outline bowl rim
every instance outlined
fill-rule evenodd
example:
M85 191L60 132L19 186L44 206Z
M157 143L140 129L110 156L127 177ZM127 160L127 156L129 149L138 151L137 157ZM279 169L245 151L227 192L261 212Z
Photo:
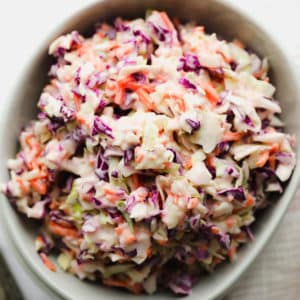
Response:
M300 147L297 152L297 163L294 171L289 181L289 185L285 190L276 206L278 206L273 215L268 225L268 230L263 230L259 240L256 240L252 248L251 254L243 259L239 264L239 266L223 284L219 284L212 293L213 300L221 297L226 293L248 268L261 251L273 234L276 228L283 217L288 207L291 202L296 191L300 180L300 165L298 161L298 157L300 157ZM23 65L17 79L8 93L6 105L1 107L0 116L4 117L0 119L0 137L3 136L4 126L7 122L7 115L15 101L8 101L17 97L18 87L21 87L31 65L41 54L43 47L48 44L48 41L61 33L71 20L73 18L79 17L104 0L92 0L88 3L84 4L73 12L66 15L63 21L58 24L55 29L50 31L37 45L36 49L30 57ZM9 201L0 201L2 217L6 230L13 247L17 251L23 266L29 267L28 273L41 284L46 286L47 290L53 292L53 295L67 299L71 299L67 291L57 286L50 280L48 280L46 273L39 270L28 256L24 248L19 245L18 239L13 230L14 226L14 221L5 217L12 209ZM300 90L296 80L296 72L293 68L289 58L287 57L286 52L274 37L272 33L266 30L262 24L257 22L233 3L226 0L211 0L211 1L224 6L232 10L239 15L247 22L260 31L278 50L286 66L286 69L291 76L290 80L295 88L297 97L299 99Z

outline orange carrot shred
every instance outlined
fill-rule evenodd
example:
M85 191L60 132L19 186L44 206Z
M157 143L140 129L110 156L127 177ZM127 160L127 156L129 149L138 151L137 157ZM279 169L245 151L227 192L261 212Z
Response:
M169 30L172 31L174 30L174 28L173 24L170 20L167 14L165 13L167 12L160 12L160 15L163 21Z
M228 251L228 255L231 261L232 260L235 258L236 254L236 246L234 245L232 245Z
M209 167L213 168L215 165L214 160L214 156L212 155L208 155L207 158L207 163Z
M133 174L132 176L132 180L134 188L136 189L141 186L141 182L140 184L138 174Z
M220 233L220 229L218 227L214 226L211 228L211 230L213 234L217 234Z
M218 103L220 99L219 98L218 92L216 90L212 85L211 83L203 83L203 81L200 85L204 90L208 99L213 106L214 106Z
M191 169L192 167L192 158L191 157L189 158L186 160L185 159L185 164L184 165L186 169Z
M234 39L232 43L238 47L242 49L246 48L245 47L245 45L240 41L236 39Z
M19 177L17 177L16 180L22 192L23 193L27 193L28 191L28 189L25 184L23 180L24 179L22 179Z
M103 190L106 195L117 195L118 193L118 192L114 190L109 188L110 187L104 187Z
M225 222L226 226L230 229L234 226L236 222L234 218L228 218Z
M141 284L135 283L136 284L132 284L131 280L126 280L114 279L111 278L107 279L103 279L103 284L108 286L119 287L127 289L131 291L135 294L137 294L141 293L143 289Z
M247 197L246 203L246 207L252 207L254 205L255 201L253 197L249 194Z
M30 185L32 189L42 195L45 195L47 192L47 184L44 182L38 179L35 179L30 181Z
M265 150L261 152L260 155L259 159L256 164L257 167L263 167L267 162L269 158L270 152L269 150Z
M228 142L233 141L237 141L241 139L243 137L244 133L242 132L236 132L226 131L223 136L223 141Z
M115 103L119 105L123 104L125 100L125 92L124 88L119 85L118 86L115 98Z
M79 233L75 228L68 228L58 224L52 221L51 220L48 224L49 231L56 235L63 237L69 236L68 237L78 238L80 234Z
M45 253L41 252L40 254L39 252L40 258L41 256L42 261L44 264L50 271L55 272L56 272L56 268L54 264L53 264L49 258Z
M144 154L142 154L138 155L135 159L135 162L138 163L139 163L143 160L144 156Z
M80 107L81 103L80 96L76 95L74 95L74 104L76 112L80 111Z
M128 245L132 244L132 243L136 242L136 237L132 234L127 234L126 238L125 239L125 244Z
M145 105L148 110L153 110L153 105L151 97L149 95L144 89L140 88L136 90L137 95L139 96L139 100Z
M274 170L276 166L276 158L274 154L272 155L270 155L269 160L269 167Z

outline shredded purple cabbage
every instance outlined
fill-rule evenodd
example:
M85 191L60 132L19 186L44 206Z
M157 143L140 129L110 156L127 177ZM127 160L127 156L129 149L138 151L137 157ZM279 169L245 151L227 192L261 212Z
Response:
M170 42L172 38L171 36L171 32L168 30L164 28L157 24L151 23L153 22L148 22L151 26L155 35L156 35L159 41L164 42Z
M191 81L186 78L180 78L178 82L186 88L188 89L197 90L197 89L196 85L191 82Z
M130 162L134 159L134 148L130 148L124 151L124 165L127 166L131 163Z
M112 129L102 121L100 117L96 116L95 115L93 126L92 132L92 136L94 136L100 133L101 133L111 138L114 138L112 134Z
M114 23L114 26L116 30L120 32L124 31L128 31L130 28L129 26L125 24L125 23L121 18L117 18Z
M118 171L114 170L111 172L111 176L115 178L118 178L119 176Z
M107 81L108 75L108 73L106 72L98 72L93 74L89 77L89 78L86 83L86 86L90 88L91 89L93 89L103 84Z
M150 44L151 43L151 39L147 36L140 30L133 30L133 35L135 36L139 36L141 37L143 42L147 44Z
M199 129L200 127L200 121L196 121L189 118L187 120L186 118L186 123L192 128L192 132L193 132Z
M246 199L244 191L245 190L241 187L237 188L234 188L222 190L223 191L218 192L218 195L227 197L230 196L234 198L236 200L241 202L245 200Z
M97 167L95 171L96 175L100 178L99 179L103 180L107 182L109 181L108 171L109 167L108 162L105 157L102 149L100 149L97 156Z
M191 276L187 274L174 274L171 279L168 283L169 288L176 294L183 295L188 295L190 294L192 289L193 281Z
M60 112L62 113L64 121L67 122L74 120L76 117L76 115L75 111L71 108L65 105L62 105L60 108Z
M181 57L179 61L180 61L179 65L177 69L178 71L182 70L186 72L192 71L197 72L201 69L201 65L197 56L193 54L185 54L185 56Z

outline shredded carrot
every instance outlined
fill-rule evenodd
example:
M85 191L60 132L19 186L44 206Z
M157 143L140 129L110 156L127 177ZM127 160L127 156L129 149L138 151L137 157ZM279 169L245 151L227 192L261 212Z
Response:
M127 88L133 91L135 91L140 88L143 88L141 84L138 83L133 81L130 79L127 80L129 81L125 84L123 85Z
M208 99L213 106L215 106L219 101L220 100L219 97L217 90L215 89L211 83L202 83L204 82L200 83L201 86L204 90Z
M36 239L36 241L42 242L43 244L43 240L42 236L37 236Z
M76 118L78 122L79 123L88 127L89 129L90 125L88 122L82 115L78 114L77 113Z
M237 240L241 242L243 242L247 240L247 237L245 232L240 232L240 233L232 235L233 236L235 240Z
M156 241L158 244L163 246L168 244L168 240L156 240Z
M42 252L40 253L39 254L44 264L50 271L55 272L56 272L56 268L54 264L53 264L49 258L45 253Z
M225 62L229 64L231 64L229 63L233 60L232 59L227 57L223 52L219 50L220 51L216 51L217 54L221 55L224 61Z
M139 154L135 159L135 162L138 163L139 163L143 160L144 156L144 154L143 153Z
M53 210L57 209L58 207L58 203L57 202L52 200L49 206L50 209Z
M125 239L125 244L128 245L132 244L132 243L136 242L136 238L133 234L127 233Z
M236 220L235 219L230 217L231 218L228 218L225 222L226 226L230 229L236 224Z
M119 287L124 288L129 290L135 294L139 294L141 293L143 289L141 284L138 283L132 284L131 280L127 280L113 279L109 278L111 279L103 279L103 284L107 285L108 286Z
M117 227L114 229L117 235L121 235L123 231L123 228L121 227Z
M35 156L36 156L40 155L42 151L42 147L41 146L35 139L33 135L30 135L25 138L25 141L34 155Z
M106 83L105 87L110 91L114 91L116 89L117 85L115 81L111 81L109 79Z
M188 209L192 209L196 208L199 203L199 202L198 198L190 198L190 199L188 203Z
M232 43L238 47L242 49L246 48L245 47L245 45L240 41L236 39L234 39Z
M135 236L131 231L129 228L124 228L120 226L119 226L114 229L117 235L120 236L122 235L124 238L124 243L127 245L129 245L133 243L137 240Z
M168 93L163 96L164 99L168 98L166 99L172 99L176 104L181 111L184 112L186 111L186 106L185 102L183 98L175 94Z
M222 261L222 259L218 257L214 257L213 260L213 262L215 266L221 263Z
M133 91L136 91L140 89L144 90L144 92L149 93L153 92L155 89L154 87L148 84L143 84L136 82L134 78L131 76L127 76L118 81L118 85L124 89L129 89Z
M271 156L270 154L269 161L269 167L274 170L276 166L276 158L274 154L272 154Z
M219 234L220 233L220 229L218 227L214 226L211 228L212 233L215 234Z
M195 28L196 32L203 33L204 33L205 29L205 27L203 26L198 26Z
M174 200L174 204L179 205L179 203L180 197L178 195L174 194L170 194L172 193L168 194L173 196L172 197L174 198L173 202Z
M255 201L253 197L251 196L253 195L248 194L246 202L246 207L252 207L254 205Z
M153 106L152 100L148 93L144 90L144 89L140 88L136 90L136 92L138 96L140 101L145 105L148 110L153 110L154 107Z
M152 255L152 251L153 252L151 247L149 247L146 252L148 258L149 257Z
M103 190L103 192L107 195L118 195L118 192L108 187L104 187Z
M132 176L132 180L134 188L135 189L136 189L141 186L141 182L140 184L138 174L133 174Z
M237 132L225 131L223 137L223 141L228 142L233 141L237 141L241 139L244 135L244 133L242 132Z
M30 185L32 189L42 195L45 195L47 192L47 186L46 182L43 181L38 179L35 179L30 181Z
M185 160L184 165L186 169L191 169L192 167L192 159L190 156L189 158Z
M229 248L228 253L228 255L230 259L230 260L234 260L234 259L236 256L236 247L237 246L233 245Z
M117 49L115 51L115 56L119 57L120 58L121 58L131 53L133 49L133 45L129 43L125 44L118 45Z
M18 184L22 192L22 193L26 194L28 191L28 189L25 184L23 180L24 179L19 178L21 177L16 177L16 181Z
M209 167L214 168L215 166L214 160L214 156L210 154L207 156L207 163Z
M120 196L117 191L114 190L109 188L110 187L105 187L104 186L103 191L105 194L107 199L112 202L116 202L120 200Z
M48 177L48 173L47 169L43 169L45 170L42 170L39 174L38 178L43 179Z
M181 111L185 112L186 110L186 105L184 99L183 99L180 97L176 95L172 95L172 98L176 103L180 109Z
M260 69L253 74L256 78L259 78L257 79L261 78L265 71L262 67L261 69Z
M280 151L280 145L278 143L274 143L273 145L272 143L271 151L272 153Z
M99 32L96 32L97 37L99 38L99 41L103 40L105 38L106 34L102 31L97 31Z
M115 97L115 103L119 105L123 104L125 101L125 89L119 85L118 86L117 91Z
M89 193L85 194L82 196L83 201L88 202L88 203L91 202L92 195Z
M117 82L120 86L129 88L128 85L128 84L132 83L136 83L133 80L132 76L126 76L123 78L118 80L118 82Z
M256 164L257 167L263 167L267 162L269 158L270 152L269 150L265 150L261 152L260 155L260 156Z
M41 179L43 179L47 177L46 173L41 172L37 174L28 181L35 181ZM32 165L33 164L29 165L32 166Z
M80 111L80 109L81 101L80 96L79 96L75 94L74 95L74 104L76 112Z
M167 161L168 162L164 162L164 166L166 169L170 168L172 163Z
M27 162L27 165L30 170L34 169L38 169L39 167L39 166L38 162L34 159L31 161Z
M78 231L74 228L68 228L56 223L52 221L49 221L48 226L49 229L53 234L63 237L69 236L68 237L78 238L80 235Z
M170 20L167 14L165 13L167 12L160 12L160 15L164 23L170 31L173 31L174 29L173 23Z

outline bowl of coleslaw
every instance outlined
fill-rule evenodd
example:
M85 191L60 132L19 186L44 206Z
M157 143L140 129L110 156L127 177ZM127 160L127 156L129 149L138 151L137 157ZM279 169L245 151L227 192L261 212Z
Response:
M299 94L292 65L271 37L238 10L220 1L160 1L99 1L84 9L60 26L43 44L25 69L7 106L3 109L0 127L2 167L1 171L2 191L9 201L1 199L3 218L17 251L34 276L58 296L67 299L130 299L133 293L141 300L147 292L151 299L174 298L174 294L184 295L189 299L217 299L225 293L253 261L271 236L292 199L298 183L299 169L296 160L299 150L296 144L300 131L297 117L300 113Z

